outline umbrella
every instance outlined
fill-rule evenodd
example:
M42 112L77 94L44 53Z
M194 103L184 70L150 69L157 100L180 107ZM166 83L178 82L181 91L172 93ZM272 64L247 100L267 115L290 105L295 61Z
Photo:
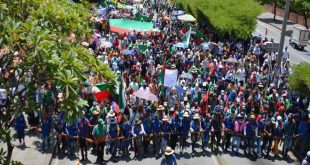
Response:
M176 44L173 46L180 48L187 48L188 46L188 45L182 42L180 42Z
M193 76L189 73L184 73L180 75L179 78L193 79Z
M210 48L208 43L206 42L202 43L199 45L200 50L201 49L204 50L208 50Z
M134 93L133 95L142 99L144 99L148 101L158 101L158 100L157 96L152 93L148 90L143 88L142 86L138 91L134 92Z
M122 53L122 54L127 55L133 55L134 53L134 51L132 50L126 49L128 50L124 50Z
M227 63L238 63L237 59L231 57L227 59Z
M189 14L184 14L186 15L178 16L178 18L179 20L189 22L196 22L196 20L193 16Z
M180 10L176 11L173 11L172 15L177 16L185 14L184 13L184 11Z
M87 88L85 92L88 94L92 94L97 93L102 91L97 87L95 86L90 86L88 87Z
M179 84L176 85L167 89L166 92L169 93L171 92L172 88L176 88L176 94L179 95L184 93L184 91L183 87Z
M101 47L105 48L109 48L113 46L113 44L111 42L107 41L101 41L100 46Z
M162 19L165 21L169 21L172 20L168 17L166 16Z

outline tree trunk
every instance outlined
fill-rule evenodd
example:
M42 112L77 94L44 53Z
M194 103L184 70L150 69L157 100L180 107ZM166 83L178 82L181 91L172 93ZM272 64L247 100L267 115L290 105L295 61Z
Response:
M274 2L274 7L273 11L274 15L273 20L276 20L276 16L277 12L276 13L277 9L277 0Z
M9 165L11 161L12 155L12 154L14 147L10 141L7 141L7 154L6 161L5 159L4 165Z
M306 28L309 29L308 24L308 15L306 14L304 14L304 23Z

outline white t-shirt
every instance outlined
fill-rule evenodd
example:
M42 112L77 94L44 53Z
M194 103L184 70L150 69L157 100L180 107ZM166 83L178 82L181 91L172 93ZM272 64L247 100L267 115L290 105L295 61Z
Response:
M239 79L239 80L243 81L244 79L245 74L245 70L241 68L240 67L237 71L237 75Z
M289 51L287 50L283 50L283 54L282 58L284 58L288 59L289 53Z

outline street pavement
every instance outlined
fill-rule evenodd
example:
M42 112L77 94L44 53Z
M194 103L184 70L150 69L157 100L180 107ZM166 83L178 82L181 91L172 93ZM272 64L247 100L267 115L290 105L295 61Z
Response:
M296 157L289 152L289 158L285 159L281 158L274 158L273 153L269 159L263 158L256 159L249 157L244 156L243 152L241 149L239 156L236 156L231 153L230 150L226 153L222 152L221 147L219 152L211 152L209 148L208 148L206 153L202 153L202 151L198 146L196 150L199 153L193 156L192 157L190 145L188 146L183 155L180 155L180 149L177 147L175 151L175 154L177 158L177 163L180 165L267 165L271 164L280 165L297 165L301 163L297 161ZM40 148L41 146L41 140L38 135L31 134L27 133L26 138L26 147L18 146L18 141L14 140L13 142L16 146L13 151L13 155L12 160L18 161L25 165L64 165L91 164L95 164L96 156L90 153L90 148L88 154L88 161L79 162L80 153L77 149L76 157L71 157L67 155L56 154L56 157L52 159L52 154L53 148L55 141L51 141L51 147L43 154ZM103 164L132 165L156 165L160 164L160 159L156 159L155 157L148 157L140 159L133 159L134 155L132 151L130 152L131 156L127 158L119 157L117 158L117 162L113 162L110 159L111 155L104 155L104 160ZM3 143L0 145L5 147ZM200 146L201 142L197 145Z
M277 21L273 21L273 14L269 12L265 12L260 15L257 20L257 25L254 33L259 34L264 38L265 37L267 37L270 41L270 38L273 38L275 42L280 42L281 31L282 25L282 20L284 20L280 17L276 17ZM300 51L295 49L289 45L289 42L290 36L286 35L284 47L287 46L289 51L290 59L291 63L294 64L305 62L310 63L310 45L307 46L304 51ZM287 34L288 34L292 31L292 27L295 26L300 26L302 25L295 24L292 22L288 22L287 30ZM265 35L266 27L268 32L266 36Z

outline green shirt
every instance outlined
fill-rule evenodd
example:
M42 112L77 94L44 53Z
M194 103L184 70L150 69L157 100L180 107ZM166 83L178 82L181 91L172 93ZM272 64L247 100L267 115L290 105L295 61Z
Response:
M93 136L98 137L106 136L107 132L107 129L105 124L103 124L101 128L98 126L98 123L94 128L92 134Z

